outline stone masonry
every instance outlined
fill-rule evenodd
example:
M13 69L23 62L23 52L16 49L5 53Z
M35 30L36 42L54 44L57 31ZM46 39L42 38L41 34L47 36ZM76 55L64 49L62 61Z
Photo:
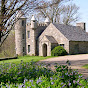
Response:
M44 23L38 23L34 16L33 16L31 20L31 22L26 24L26 18L23 18L25 17L19 18L19 19L15 25L15 40L16 50L16 54L21 55L26 55L24 54L31 55L47 56L51 56L51 51L54 47L58 46L62 46L68 53L69 54L87 53L88 53L88 35L85 31L85 23L78 23L77 26L63 25L64 24L50 23L47 17L47 19L46 19Z

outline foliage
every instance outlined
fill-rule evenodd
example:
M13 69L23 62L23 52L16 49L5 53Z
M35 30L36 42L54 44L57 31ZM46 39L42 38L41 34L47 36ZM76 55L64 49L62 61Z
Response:
M15 34L14 30L12 30L7 38L3 44L0 48L0 57L3 58L8 57L12 57L16 55L15 48ZM9 42L9 40L10 40L10 41Z
M78 73L76 70L73 70L66 65L59 65L61 66L56 65L55 67L56 71L55 72L50 70L51 69L48 69L44 66L40 67L42 66L37 66L33 64L35 64L34 62L28 63L21 62L21 63L17 65L13 64L4 64L0 65L0 83L1 81L0 86L3 88L5 87L10 88L87 88L88 86L88 82L87 78L86 80L82 79L82 76L79 74Z
M43 75L48 77L54 74L50 72L52 71L45 68L41 68L38 66L33 65L36 63L34 62L33 62L29 63L31 62L27 63L29 62L26 63L22 61L21 62L20 64L11 64L7 63L3 64L0 65L0 82L4 82L7 83L5 82L17 83L21 83L25 80L23 79L28 79L28 80L32 78L33 79L37 79L35 78L39 77Z
M67 55L67 54L66 50L62 47L60 46L55 47L51 52L51 55L54 56L60 56Z

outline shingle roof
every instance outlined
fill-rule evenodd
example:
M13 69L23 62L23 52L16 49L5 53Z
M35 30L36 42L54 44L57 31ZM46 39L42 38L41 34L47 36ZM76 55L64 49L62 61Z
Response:
M53 36L51 36L45 35L48 40L52 43L57 43L57 42Z
M65 37L70 41L88 41L88 36L87 32L84 31L81 27L73 26L66 25L62 24L58 24L54 23L53 24Z

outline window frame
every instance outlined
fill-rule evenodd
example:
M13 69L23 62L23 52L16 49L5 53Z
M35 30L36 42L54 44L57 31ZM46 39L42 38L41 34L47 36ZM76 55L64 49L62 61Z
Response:
M23 54L25 51L25 47L23 47Z
M24 26L24 20L22 20L22 26Z
M22 39L25 39L25 37L23 33L22 35Z
M28 53L30 53L30 45L28 45Z

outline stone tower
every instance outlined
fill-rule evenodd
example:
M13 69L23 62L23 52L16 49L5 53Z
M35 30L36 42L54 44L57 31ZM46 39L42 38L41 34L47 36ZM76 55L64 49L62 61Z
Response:
M31 55L36 55L36 33L37 25L37 21L34 16L32 16L31 23L31 31L30 29L31 36L30 34L31 42Z
M16 54L21 55L25 55L26 53L26 19L23 15L22 17L22 12L19 12L19 14L17 16L18 21L16 22L15 27L15 44Z

